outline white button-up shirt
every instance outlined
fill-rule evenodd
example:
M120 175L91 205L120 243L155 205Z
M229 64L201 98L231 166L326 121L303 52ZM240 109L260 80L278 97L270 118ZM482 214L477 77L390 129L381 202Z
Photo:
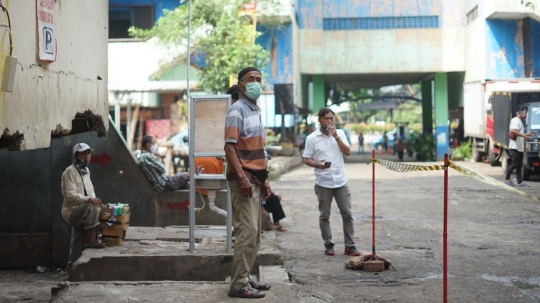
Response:
M323 160L327 162L332 162L330 168L324 169L315 168L316 184L322 187L329 188L338 188L347 184L348 180L345 170L343 154L340 149L337 140L331 135L326 136L318 129L307 137L306 144L303 155L303 158L312 158L317 162ZM349 145L343 130L337 129L337 134L342 142L348 146Z

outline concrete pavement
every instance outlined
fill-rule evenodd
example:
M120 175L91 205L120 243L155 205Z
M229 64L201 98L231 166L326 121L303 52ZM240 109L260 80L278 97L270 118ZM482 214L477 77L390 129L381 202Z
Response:
M320 235L317 226L310 226L301 214L314 211L316 203L312 187L314 177L311 168L303 167L301 157L298 155L294 157L275 157L270 164L277 173L282 174L295 167L301 168L272 183L273 187L282 193L287 217L282 223L290 230L285 233L267 233L267 246L274 253L283 258L288 273L293 278L290 282L283 268L278 266L282 271L274 277L265 275L267 270L263 269L263 281L273 283L273 288L261 302L353 302L348 299L340 300L347 291L340 295L311 281L330 278L340 280L339 276L355 276L365 284L380 279L373 275L343 269L343 262L347 260L347 256L339 256L341 247L337 247L337 255L334 259L326 260L319 250ZM55 297L54 302L128 302L135 301L158 302L236 302L245 300L226 297L228 284L224 282L200 282L150 281L140 276L134 270L127 273L133 275L136 281L113 281L73 282ZM19 272L15 276L5 272L1 281L0 301L5 302L45 302L49 300L51 287L67 280L67 275L52 271L44 274L26 274ZM128 240L125 248L131 248L150 257L165 246L176 250L175 255L182 255L187 247L182 231L177 230L173 232L180 240L170 241L172 227L168 227L150 237L138 238L139 244L135 245ZM369 171L369 166L362 164L368 162L372 156L368 153L362 154L354 153L346 159L349 177L354 180ZM412 252L433 256L433 250L422 246L411 245L410 248L399 254L380 246L383 255L399 262L399 272L406 275L410 272L402 267L404 261L400 256L406 256ZM405 191L410 190L394 182L419 176L393 173L380 169L384 177L379 181L387 185L379 188L384 194L392 192L387 186L398 188ZM426 268L425 272L432 274L418 280L413 274L408 281L414 285L423 279L432 287L440 283L440 276L435 275L438 270ZM199 243L206 242L208 250L224 250L224 243L217 237L201 237ZM365 226L360 236L359 248L365 252L369 244ZM366 185L361 185L362 194L358 194L357 189L353 190L353 198L369 201ZM126 255L129 251L118 248L107 248L109 255ZM363 206L359 211L366 214L356 218L360 222L369 220L368 211ZM383 205L396 198L393 194L379 196ZM170 262L160 262L159 271L168 272L171 267ZM383 154L376 157L396 161L397 156ZM307 271L319 271L318 275L305 277L302 272ZM132 227L130 234L135 238L137 228ZM340 236L340 230L334 226L337 240ZM114 263L108 263L108 268L114 273ZM420 173L422 179L434 173ZM290 262L291 258L296 259L301 258L303 262ZM291 240L297 249L291 250ZM334 212L333 220L340 220ZM176 260L177 263L190 262L183 260ZM333 283L327 285L335 288ZM380 301L371 297L372 301ZM461 176L454 172L455 177ZM415 190L414 195L420 194ZM208 269L197 269L203 271Z

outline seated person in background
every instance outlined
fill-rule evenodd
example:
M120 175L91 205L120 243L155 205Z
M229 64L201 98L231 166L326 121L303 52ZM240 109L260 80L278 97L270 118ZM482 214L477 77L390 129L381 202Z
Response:
M270 196L263 205L264 208L267 212L272 214L273 224L273 228L278 231L283 232L287 230L281 225L279 221L286 217L283 210L281 203L281 196L279 193L272 190Z
M180 173L169 177L166 173L165 166L161 163L156 155L158 149L158 145L154 137L150 136L143 136L142 143L143 148L139 160L139 165L156 191L162 192L165 191L172 191L189 188L189 173Z

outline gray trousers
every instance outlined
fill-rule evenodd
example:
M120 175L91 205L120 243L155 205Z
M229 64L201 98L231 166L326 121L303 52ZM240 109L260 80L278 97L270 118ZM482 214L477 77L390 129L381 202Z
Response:
M319 222L322 238L325 245L336 243L332 239L330 224L329 220L331 212L331 208L332 200L335 198L338 207L342 218L345 247L355 246L354 239L354 232L353 219L351 209L351 193L347 184L338 188L328 188L322 187L316 184L315 187L315 192L319 202L319 210L320 214L319 218Z
M240 188L238 180L232 180L228 182L232 201L233 221L235 236L235 243L230 290L238 290L249 287L249 276L255 262L260 243L262 219L261 218L260 185L252 185L253 194L251 199L241 195Z
M69 218L69 223L72 227L69 262L74 263L81 255L85 247L85 236L84 234L86 229L94 228L99 225L100 209L101 208L91 203L87 202L80 206L73 208Z

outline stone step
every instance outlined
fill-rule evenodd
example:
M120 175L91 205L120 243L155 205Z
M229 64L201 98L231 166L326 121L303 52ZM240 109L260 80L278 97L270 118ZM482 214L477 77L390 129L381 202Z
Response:
M273 283L286 283L290 281L289 276L286 269L283 265L261 265L259 268L259 272L258 279L263 282L272 284Z
M233 255L227 254L225 249L226 239L224 229L218 226L197 227L195 253L188 253L189 242L187 227L179 226L172 226L167 228L145 227L130 227L122 246L107 247L103 249L87 249L77 261L76 266L69 274L69 281L224 281L231 271ZM275 232L264 232L256 261L256 266L283 265L281 253L275 244Z

